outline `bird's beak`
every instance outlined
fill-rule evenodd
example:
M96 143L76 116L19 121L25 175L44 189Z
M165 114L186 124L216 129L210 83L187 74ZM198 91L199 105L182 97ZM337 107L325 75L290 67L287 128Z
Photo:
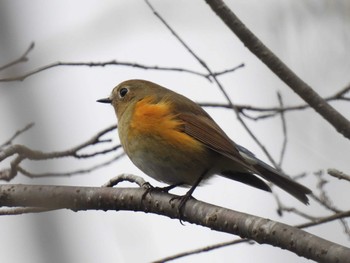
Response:
M105 98L97 100L98 101L96 102L105 103L111 104L112 102L113 101L109 98Z

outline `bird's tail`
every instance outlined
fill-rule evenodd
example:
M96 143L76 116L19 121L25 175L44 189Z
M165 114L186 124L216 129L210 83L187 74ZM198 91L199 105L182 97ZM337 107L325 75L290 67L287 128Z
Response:
M284 190L305 204L308 204L309 202L307 195L312 193L312 191L306 187L292 180L292 179L273 168L265 163L259 160L258 159L258 163L254 165L254 168L258 171L260 176L276 185Z

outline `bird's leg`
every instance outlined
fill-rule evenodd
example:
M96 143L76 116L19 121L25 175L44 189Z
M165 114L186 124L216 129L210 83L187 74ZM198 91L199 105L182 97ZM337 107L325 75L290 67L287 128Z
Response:
M203 179L207 173L207 170L205 170L198 178L185 195L178 197L173 197L170 201L170 202L174 200L175 199L179 199L180 201L178 208L179 219L181 224L184 224L182 223L183 215L183 211L182 211L187 201L191 198L193 198L192 195L194 191Z
M175 183L177 184L173 184L165 187L155 187L155 189L160 191L163 192L167 193L171 190L179 186L184 185L184 183Z

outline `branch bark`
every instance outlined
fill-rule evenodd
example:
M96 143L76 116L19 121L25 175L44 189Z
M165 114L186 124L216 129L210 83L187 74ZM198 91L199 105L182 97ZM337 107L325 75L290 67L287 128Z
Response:
M125 210L149 212L173 218L178 218L177 201L170 201L175 195L154 191L144 197L145 189L141 188L84 187L66 186L29 185L0 185L0 206L17 207L33 207L49 209L69 209L74 211L91 210ZM238 235L244 238L252 239L260 243L268 244L286 249L299 255L320 262L350 262L350 249L323 239L299 229L278 222L208 204L191 198L184 207L182 220L195 224L208 227L214 230Z
M212 9L253 54L254 54L273 72L283 81L306 102L334 127L337 131L350 140L350 122L330 105L307 84L301 79L289 68L269 49L252 33L226 5L222 0L205 0Z

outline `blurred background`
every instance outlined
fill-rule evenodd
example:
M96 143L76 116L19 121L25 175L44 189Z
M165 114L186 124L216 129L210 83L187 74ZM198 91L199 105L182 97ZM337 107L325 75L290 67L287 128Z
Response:
M15 60L35 41L35 49L28 54L29 61L1 72L1 78L19 75L54 62L103 62L113 60L155 66L180 67L206 73L199 63L194 59L154 15L144 1L128 0L31 1L1 0L0 5L0 66ZM204 78L186 73L168 71L146 70L123 66L89 67L69 66L53 68L34 75L21 82L0 82L0 144L8 139L18 130L33 121L36 125L18 138L16 142L41 151L62 151L86 141L99 131L117 122L112 107L96 103L97 99L107 97L114 86L127 79L139 78L153 81L185 95L198 102L226 103L225 98L217 87ZM2 262L86 262L150 262L167 256L237 238L187 223L183 226L178 221L156 215L121 211L99 211L77 212L62 210L47 213L0 217L0 257ZM234 0L226 2L243 22L298 75L322 96L330 96L349 84L350 60L350 2L345 0L332 1L320 0L299 1L281 0ZM263 107L278 106L277 91L281 93L285 105L298 105L304 103L241 43L203 1L188 1L152 0L152 4L167 22L213 71L221 71L244 63L245 67L219 78L234 103ZM308 109L286 113L288 144L282 168L290 175L309 173L301 182L318 193L316 187L317 179L313 173L322 169L333 168L349 173L349 142L315 112ZM200 200L217 205L294 225L306 221L301 217L286 213L280 218L276 211L277 205L273 195L221 178L213 178L208 185L196 189L194 196ZM311 262L286 251L266 245L241 244L181 259L175 262L271 262L272 256L274 262ZM125 157L108 166L87 174L65 177L30 179L19 175L10 183L99 186L120 173L131 173L142 176L154 185L163 186L144 175ZM249 149L262 159L268 161L265 155L237 120L234 112L221 108L205 108L233 140ZM247 121L248 126L277 160L280 153L283 140L281 120L277 117L258 121ZM22 166L33 172L66 172L93 166L117 155L120 151L104 156L87 160L66 159L40 162L27 162ZM349 246L349 239L339 221L305 229L333 242ZM349 209L349 184L326 176L328 183L325 187L334 204L340 209ZM314 216L325 216L331 214L313 201L307 208L287 194L273 188L285 205L295 207ZM350 104L339 101L331 104L349 119L350 115ZM118 142L117 131L104 136ZM0 170L8 167L10 159L0 164ZM177 188L173 193L184 194L186 190ZM102 147L85 150L92 152Z

